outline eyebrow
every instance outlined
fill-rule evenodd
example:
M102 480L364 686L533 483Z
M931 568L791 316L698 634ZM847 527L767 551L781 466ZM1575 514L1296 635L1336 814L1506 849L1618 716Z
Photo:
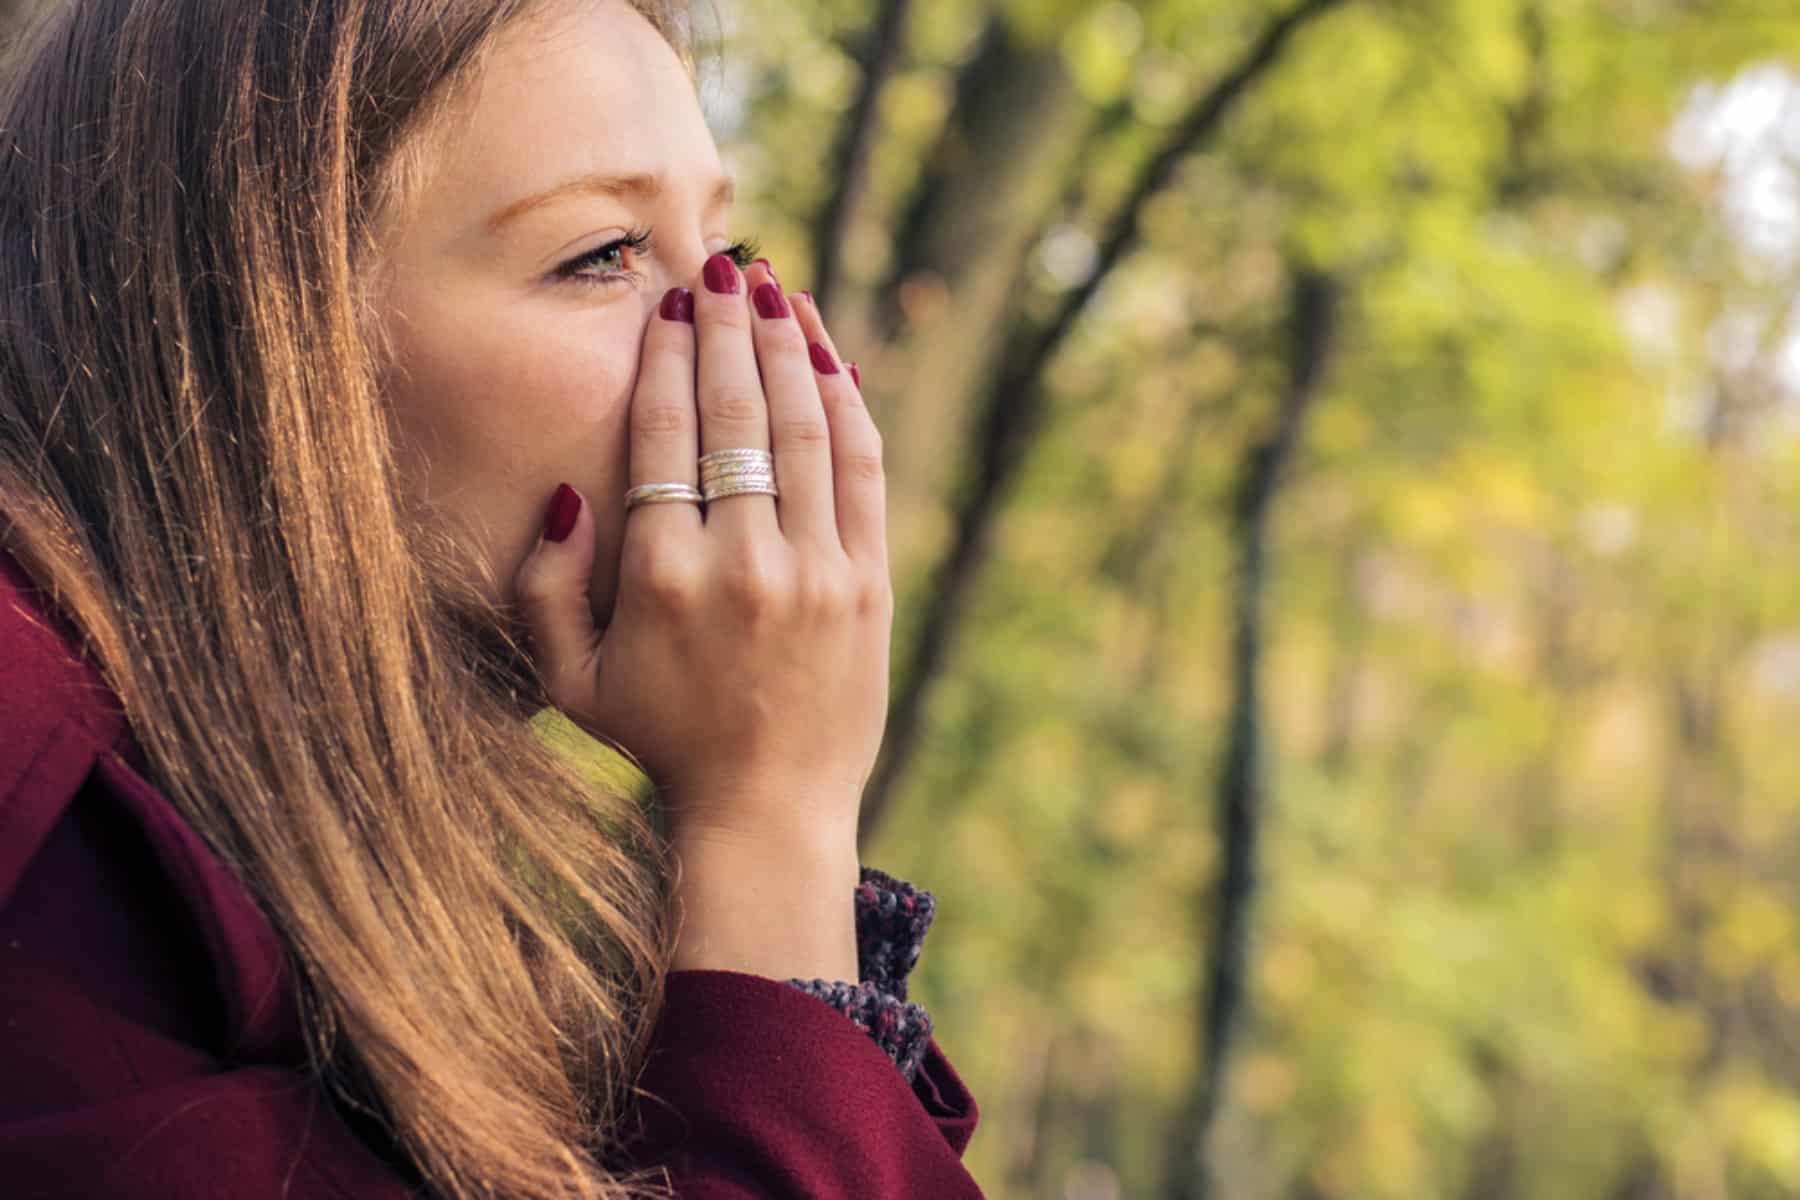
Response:
M586 194L633 198L645 202L654 201L666 191L666 178L661 172L614 174L595 173L575 177L505 206L487 219L485 227L492 232L527 212L571 195ZM708 209L731 204L736 196L736 181L727 175L718 179L708 200Z

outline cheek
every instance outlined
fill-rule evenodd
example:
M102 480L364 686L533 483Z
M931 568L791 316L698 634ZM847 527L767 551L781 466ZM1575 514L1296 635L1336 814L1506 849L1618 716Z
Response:
M451 518L479 540L503 580L536 540L544 502L558 483L568 481L606 510L606 497L624 492L626 423L645 316L634 304L561 308L517 302L484 310L464 305L451 312L422 303L397 308L389 326L397 367L387 387L408 485L439 515Z

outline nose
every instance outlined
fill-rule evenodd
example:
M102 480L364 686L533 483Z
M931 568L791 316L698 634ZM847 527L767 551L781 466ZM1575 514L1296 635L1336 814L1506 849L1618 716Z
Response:
M659 300L662 292L672 287L695 287L706 259L711 256L699 231L691 231L674 237L672 244L661 257L661 268L665 276L661 281L662 285L655 298Z

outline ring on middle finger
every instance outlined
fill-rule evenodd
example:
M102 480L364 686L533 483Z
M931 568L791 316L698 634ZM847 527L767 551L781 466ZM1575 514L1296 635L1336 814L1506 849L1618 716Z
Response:
M717 499L739 494L765 494L773 497L780 495L772 472L749 472L741 475L706 479L702 481L701 490L704 499L708 504Z
M698 464L702 480L730 477L753 473L773 473L773 456L769 451L751 448L735 448L711 452L700 457Z
M715 451L699 459L701 492L707 501L736 494L757 494L778 495L773 467L773 456L767 451L747 448Z

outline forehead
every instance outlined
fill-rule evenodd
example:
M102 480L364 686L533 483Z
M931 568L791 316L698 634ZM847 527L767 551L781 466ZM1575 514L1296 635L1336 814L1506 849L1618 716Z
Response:
M502 29L486 54L434 155L436 203L449 203L473 216L494 211L523 196L583 172L662 172L675 187L702 188L720 174L719 157L690 79L675 52L643 16L621 0L553 4Z

